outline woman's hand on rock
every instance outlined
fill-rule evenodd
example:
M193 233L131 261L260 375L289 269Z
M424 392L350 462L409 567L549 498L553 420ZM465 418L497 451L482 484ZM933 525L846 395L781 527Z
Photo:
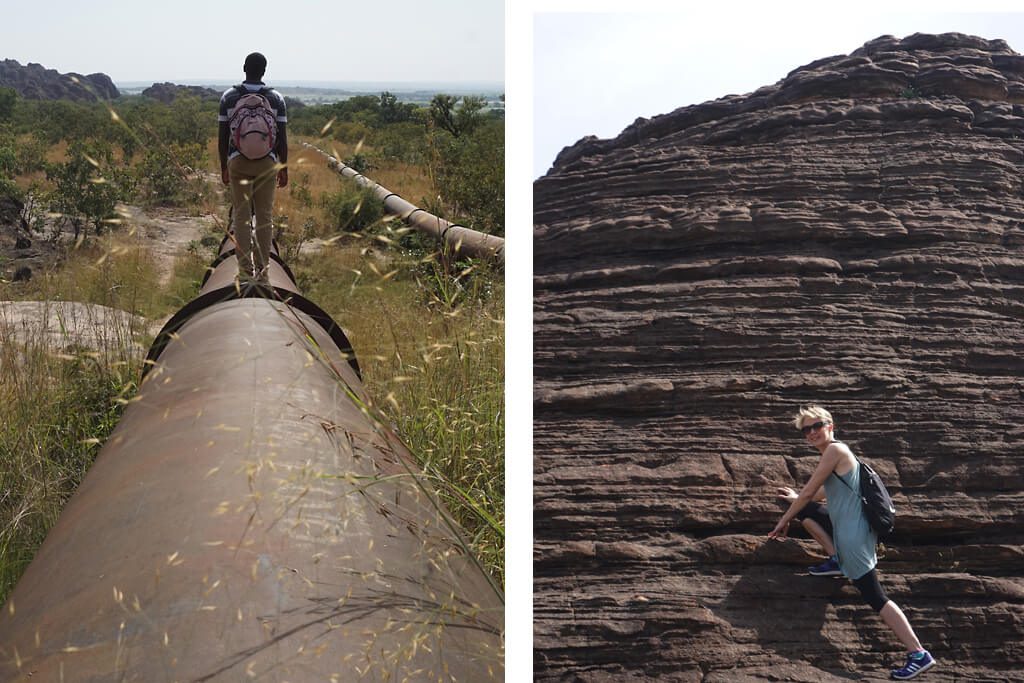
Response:
M780 521L779 524L767 535L771 539L781 540L787 537L789 522L784 523Z
M788 502L791 502L797 498L798 494L792 489L788 487L779 487L777 489L778 497Z

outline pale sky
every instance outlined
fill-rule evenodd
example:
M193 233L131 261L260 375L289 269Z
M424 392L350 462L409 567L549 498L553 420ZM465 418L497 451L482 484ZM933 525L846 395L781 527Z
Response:
M269 60L266 81L485 82L504 82L504 6L502 0L388 0L384 2L303 0L226 2L187 0L157 3L144 0L0 0L0 14L3 18L0 58L39 63L60 72L107 73L115 83L133 81L195 83L205 79L229 83L240 79L245 55L253 51L263 52Z
M640 116L647 118L730 94L745 94L782 79L788 72L820 58L852 52L870 40L886 34L902 37L916 33L956 32L1006 40L1016 52L1024 54L1024 13L913 11L888 11L880 8L838 11L823 3L787 10L788 5L771 3L753 5L718 2L697 10L589 13L535 12L533 28L533 178L545 174L562 148L589 134L602 138L613 138ZM602 2L603 6L615 10L626 4ZM889 3L904 9L907 3Z

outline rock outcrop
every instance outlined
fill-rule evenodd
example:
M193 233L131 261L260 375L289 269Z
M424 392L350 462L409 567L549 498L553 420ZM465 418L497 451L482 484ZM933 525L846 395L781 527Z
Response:
M29 63L23 67L18 61L11 59L0 60L0 87L8 87L14 89L22 98L37 100L66 99L76 101L87 101L108 100L117 98L120 94L110 77L102 73L83 75L75 73L60 74L55 69L48 69L36 63Z
M142 95L159 101L168 104L172 103L177 97L185 95L195 97L201 100L207 100L218 101L222 93L214 89L201 86L178 85L170 82L156 83L142 91Z
M880 472L897 502L897 530L878 565L882 583L940 662L926 680L1024 680L1024 82L1024 59L1003 42L956 34L915 35L902 39L884 35L849 55L829 57L797 69L776 84L636 122L613 140L585 139L561 152L551 172L535 183L534 634L536 679L551 681L885 680L903 649L847 580L808 577L803 568L823 557L807 537L771 543L765 538L785 509L775 497L776 486L802 487L819 459L790 423L800 404L821 403L834 412L841 437Z

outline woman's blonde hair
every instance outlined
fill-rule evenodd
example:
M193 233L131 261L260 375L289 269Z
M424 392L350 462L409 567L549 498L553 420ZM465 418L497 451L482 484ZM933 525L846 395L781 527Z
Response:
M831 415L827 410L820 406L815 405L800 407L793 423L797 429L801 429L804 419L811 418L833 424L833 419Z

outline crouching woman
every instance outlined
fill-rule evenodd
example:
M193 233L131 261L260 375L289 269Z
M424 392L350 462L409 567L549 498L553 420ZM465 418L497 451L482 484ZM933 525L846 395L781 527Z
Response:
M929 652L923 648L902 610L888 598L879 583L876 571L877 558L875 550L877 536L865 517L859 495L861 470L854 455L846 445L835 440L832 416L822 407L812 406L801 409L795 419L795 426L801 430L807 442L821 452L821 458L809 481L798 494L787 488L779 489L779 497L791 502L777 525L767 536L772 539L784 539L792 519L798 519L811 536L818 542L830 557L826 562L809 570L814 575L846 575L905 647L908 653L906 665L890 672L892 679L907 681L934 666L935 661ZM818 503L826 499L827 505Z

